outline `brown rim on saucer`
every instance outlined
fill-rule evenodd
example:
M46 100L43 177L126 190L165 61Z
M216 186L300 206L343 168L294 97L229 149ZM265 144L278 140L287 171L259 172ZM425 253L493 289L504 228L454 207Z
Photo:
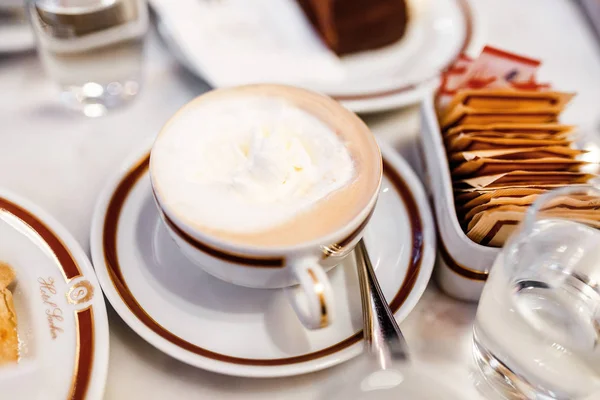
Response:
M95 343L93 310L91 305L84 309L75 311L76 334L76 343L74 369L69 392L68 400L81 400L85 399L92 375ZM0 197L0 210L10 214L17 218L46 243L56 259L60 270L67 284L75 278L83 276L77 263L66 246L56 234L39 219L30 212L18 205L7 199Z
M331 97L339 101L365 100L374 99L398 94L415 89L422 84L438 77L439 73L430 77L414 83L391 89L375 92L360 94L347 94L345 95L327 94ZM465 37L460 49L456 55L448 64L440 69L440 73L453 65L456 60L468 47L471 43L473 32L473 19L471 7L469 4L468 0L456 0L456 1L465 20L465 29L466 27Z
M345 349L358 342L362 339L362 330L344 340L326 348L310 353L297 356L273 359L255 359L235 357L214 352L195 345L177 336L162 326L150 316L137 301L131 292L123 276L119 262L117 247L117 233L121 211L132 189L141 177L147 173L149 164L149 155L146 155L121 179L109 201L106 211L103 229L103 250L109 277L115 289L127 307L141 323L165 340L191 353L217 361L233 364L256 366L279 366L295 364L310 361L330 355ZM423 235L423 225L417 204L408 186L402 177L384 160L383 165L384 175L389 179L404 203L409 220L412 234L412 240L410 262L403 283L390 303L391 311L396 312L403 304L412 290L419 275L424 250Z

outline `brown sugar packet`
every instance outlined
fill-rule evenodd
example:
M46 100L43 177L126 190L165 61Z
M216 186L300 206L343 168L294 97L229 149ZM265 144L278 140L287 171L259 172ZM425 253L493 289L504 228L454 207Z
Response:
M493 190L477 190L472 192L457 194L456 199L457 208L468 210L479 205L486 203L492 199L500 197L503 198L517 198L534 195L538 195L547 192L547 190L527 187L525 188L509 188Z
M527 212L528 206L505 205L497 207L491 210L485 210L481 212L476 214L472 217L470 222L468 223L467 230L468 231L472 230L482 219L487 218L494 213L507 212L512 212L521 214ZM517 220L518 223L521 220L522 216L516 216L520 219Z
M464 192L485 189L498 189L522 187L540 188L543 189L557 187L574 184L584 184L596 175L577 172L542 172L520 171L513 171L513 172L463 179L455 182L454 187L455 191Z
M539 124L507 123L492 123L484 125L476 125L472 124L455 126L445 131L444 134L446 138L462 133L477 133L483 136L488 137L523 138L529 138L533 139L537 138L544 139L550 136L557 138L561 138L569 136L574 132L574 126L557 123Z
M553 199L544 209L540 211L540 215L549 218L553 217L556 218L569 219L581 221L596 221L600 224L600 213L598 212L600 205L596 197L583 195L579 197L571 196L563 196ZM507 211L522 212L526 212L529 206L527 205L501 205L490 209L482 211L473 215L471 220L468 225L468 230L470 230L487 214L495 211L502 212Z
M497 247L501 247L523 219L528 208L527 206L502 206L489 210L485 210L474 216L468 226L467 236L476 242L485 245ZM546 218L554 218L567 219L586 224L596 228L600 228L600 213L596 210L574 210L563 207L557 207L541 212Z
M459 125L466 124L514 123L553 123L558 121L558 116L562 110L560 107L548 107L531 110L505 110L483 109L477 109L460 104L458 104L448 111L441 120L440 124L443 130Z
M467 236L473 241L482 245L497 247L502 247L507 239L515 230L517 226L523 219L528 208L524 206L505 206L496 208L492 210L486 210L479 213L470 221L467 230Z
M500 140L508 140L509 147L515 147L511 144L513 140L520 141L529 141L523 143L530 143L521 147L529 147L536 141L545 141L545 143L559 141L572 143L576 141L577 137L573 131L555 135L542 133L536 134L513 134L490 131L478 131L480 132L459 133L455 135L447 136L444 139L444 144L446 148L450 148L458 137L462 137L462 140L469 138L483 139L483 143L501 143ZM501 148L507 147L506 145ZM486 140L491 139L491 141Z
M455 198L461 201L469 201L483 194L490 194L500 190L507 190L511 189L518 190L524 189L539 190L544 190L546 191L567 186L572 187L587 186L585 181L578 184L576 183L561 184L551 183L547 183L531 185L511 185L497 186L486 188L455 188L454 193Z
M558 197L551 200L546 208L552 208L561 207L569 209L575 209L579 211L588 210L600 210L600 201L597 197L580 194L576 194L572 195ZM536 194L520 197L498 197L490 199L488 202L475 206L465 214L463 220L468 221L480 212L486 210L497 207L506 205L525 206L531 205L539 195Z
M496 197L491 199L487 202L480 204L469 209L464 209L465 212L461 214L461 219L462 223L468 223L474 216L482 211L507 205L522 206L530 206L535 200L539 195L537 194L530 194L532 195L517 197Z
M450 172L454 179L460 179L471 176L492 175L511 172L519 170L526 171L577 171L581 165L586 164L585 161L554 157L547 157L547 158L524 160L518 159L514 160L510 160L487 158L480 158L464 162Z
M13 363L18 361L18 350L17 321L12 294L8 287L15 277L14 272L11 267L4 263L0 263L0 365L7 363Z
M466 151L487 150L492 150L508 148L542 147L555 146L570 146L572 141L565 139L546 139L542 140L536 139L509 138L511 139L499 138L480 137L476 134L471 133L469 134L460 134L455 136L448 141L446 145L447 151L451 153Z
M586 150L581 150L563 146L548 146L544 147L508 148L486 150L480 150L451 153L449 157L451 162L455 164L467 161L475 160L483 158L502 160L527 160L549 158L558 158L573 159L587 152Z
M489 192L486 200L483 195L476 198L472 199L476 204L472 203L467 207L466 205L460 206L457 205L457 215L462 224L468 223L474 215L481 211L503 205L530 205L539 195L539 193L524 195L500 196L493 196L496 192Z
M450 110L459 104L476 109L528 110L535 109L542 109L550 107L556 107L560 109L564 109L565 105L574 97L574 93L568 93L552 91L524 91L507 88L493 88L489 89L464 89L458 92L453 98L446 109Z

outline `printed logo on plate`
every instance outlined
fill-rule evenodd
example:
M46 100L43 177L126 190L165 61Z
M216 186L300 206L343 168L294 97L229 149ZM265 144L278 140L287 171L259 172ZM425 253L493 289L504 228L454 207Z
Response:
M67 301L71 304L76 305L88 302L93 298L94 292L94 288L91 283L87 280L83 280L74 284L68 291L66 295Z

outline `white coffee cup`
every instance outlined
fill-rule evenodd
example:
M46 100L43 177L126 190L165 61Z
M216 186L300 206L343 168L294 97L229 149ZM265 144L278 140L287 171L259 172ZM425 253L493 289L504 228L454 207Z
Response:
M184 254L193 262L208 273L229 283L247 287L268 289L287 288L288 297L301 322L309 329L323 328L331 323L334 297L326 271L338 264L350 253L362 236L376 203L381 183L382 169L381 155L375 138L365 124L355 115L330 98L301 89L278 85L251 85L241 87L215 90L201 96L184 107L165 125L153 147L150 165L150 174L156 202L169 233ZM356 162L356 173L361 185L359 200L348 200L352 207L348 212L348 218L325 234L311 239L279 246L261 246L232 241L202 229L186 220L186 215L168 203L159 178L161 165L154 160L160 137L172 121L190 112L201 103L229 96L254 95L273 96L298 105L329 125L345 139Z

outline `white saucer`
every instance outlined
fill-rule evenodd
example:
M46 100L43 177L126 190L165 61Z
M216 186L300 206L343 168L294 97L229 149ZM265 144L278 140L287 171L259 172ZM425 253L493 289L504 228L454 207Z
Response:
M91 247L95 269L105 294L117 312L130 327L155 347L188 364L224 374L255 377L273 377L295 375L331 367L359 354L362 349L361 329L362 319L358 281L352 257L329 273L336 298L335 320L331 326L317 331L309 331L302 327L281 290L249 289L228 284L210 276L184 258L163 227L153 200L148 173L148 147L131 161L106 188L96 208L91 233ZM366 242L384 293L390 301L398 321L403 320L415 305L425 289L431 275L435 251L434 227L427 199L419 180L406 163L389 146L382 146L385 162L386 175L375 212L366 230Z
M16 273L16 280L9 288L13 291L20 346L20 358L18 364L8 364L0 368L0 398L15 399L99 399L103 397L108 365L108 321L103 296L90 263L80 246L68 232L45 213L28 202L0 189L0 260L11 265Z
M406 38L397 44L378 50L359 53L341 58L341 65L345 72L345 78L328 84L311 78L312 71L300 82L277 82L292 84L328 94L355 112L371 112L382 111L417 103L432 92L437 86L440 72L451 64L460 53L476 54L483 45L479 27L479 17L469 0L430 0L425 2L409 27ZM193 73L210 82L210 77L203 75L199 66L195 64L173 37L169 24L161 19L158 12L158 29L165 42L176 58Z

